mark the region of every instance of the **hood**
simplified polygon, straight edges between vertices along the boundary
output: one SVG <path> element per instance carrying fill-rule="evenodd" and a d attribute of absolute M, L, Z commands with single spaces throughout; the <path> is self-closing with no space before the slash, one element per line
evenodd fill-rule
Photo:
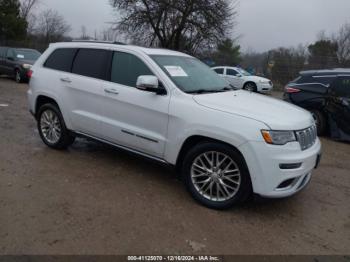
<path fill-rule="evenodd" d="M 257 76 L 253 76 L 253 75 L 251 76 L 245 76 L 246 80 L 251 80 L 249 81 L 257 82 L 261 81 L 268 82 L 272 80 L 263 77 Z"/>
<path fill-rule="evenodd" d="M 315 122 L 309 112 L 299 107 L 277 99 L 254 93 L 242 90 L 236 91 L 208 94 L 196 95 L 192 97 L 199 105 L 216 110 L 241 116 L 253 119 L 264 123 L 273 130 L 300 130 L 310 126 Z"/>

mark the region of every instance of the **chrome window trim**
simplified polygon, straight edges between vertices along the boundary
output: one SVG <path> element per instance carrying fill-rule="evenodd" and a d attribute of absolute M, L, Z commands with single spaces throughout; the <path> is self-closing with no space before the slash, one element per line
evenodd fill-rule
<path fill-rule="evenodd" d="M 289 86 L 294 86 L 309 85 L 321 85 L 328 88 L 330 85 L 323 84 L 321 83 L 312 82 L 310 83 L 298 83 L 292 84 Z"/>
<path fill-rule="evenodd" d="M 328 78 L 326 77 L 330 78 L 334 78 L 332 77 L 336 78 L 338 76 L 336 75 L 324 75 L 322 76 L 311 76 L 314 78 Z"/>

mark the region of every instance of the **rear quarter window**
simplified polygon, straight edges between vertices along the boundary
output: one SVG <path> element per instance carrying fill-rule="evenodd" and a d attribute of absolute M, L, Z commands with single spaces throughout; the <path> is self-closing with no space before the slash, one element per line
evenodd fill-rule
<path fill-rule="evenodd" d="M 332 82 L 336 79 L 335 75 L 334 77 L 330 76 L 314 76 L 313 79 L 314 77 L 314 82 L 316 83 L 320 83 L 324 85 L 328 85 L 332 84 Z"/>
<path fill-rule="evenodd" d="M 77 51 L 77 49 L 67 48 L 63 48 L 65 49 L 56 49 L 48 58 L 44 64 L 44 67 L 48 68 L 65 72 L 71 72 L 71 71 L 73 60 Z"/>
<path fill-rule="evenodd" d="M 302 78 L 302 76 L 298 76 L 298 77 L 290 82 L 291 83 L 299 83 L 299 82 Z"/>
<path fill-rule="evenodd" d="M 298 79 L 297 83 L 299 84 L 310 83 L 314 83 L 314 80 L 312 76 L 310 75 L 304 75 L 299 78 L 301 79 Z"/>

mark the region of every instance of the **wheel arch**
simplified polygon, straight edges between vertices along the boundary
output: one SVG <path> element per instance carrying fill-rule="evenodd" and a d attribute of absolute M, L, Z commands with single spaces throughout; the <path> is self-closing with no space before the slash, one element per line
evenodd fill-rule
<path fill-rule="evenodd" d="M 251 80 L 246 81 L 243 85 L 244 88 L 247 84 L 251 83 L 255 85 L 257 87 L 258 86 L 257 83 Z"/>
<path fill-rule="evenodd" d="M 176 161 L 175 167 L 177 171 L 180 171 L 183 163 L 183 161 L 186 155 L 191 148 L 201 143 L 206 142 L 214 142 L 226 145 L 233 149 L 235 151 L 241 156 L 244 161 L 247 167 L 247 163 L 244 156 L 240 150 L 236 147 L 224 141 L 205 136 L 199 135 L 194 135 L 189 137 L 183 142 Z"/>
<path fill-rule="evenodd" d="M 35 115 L 36 119 L 38 117 L 38 113 L 40 109 L 40 107 L 46 104 L 50 103 L 56 105 L 60 111 L 62 111 L 61 110 L 58 104 L 55 99 L 52 98 L 48 96 L 44 95 L 40 95 L 36 98 L 35 107 Z"/>

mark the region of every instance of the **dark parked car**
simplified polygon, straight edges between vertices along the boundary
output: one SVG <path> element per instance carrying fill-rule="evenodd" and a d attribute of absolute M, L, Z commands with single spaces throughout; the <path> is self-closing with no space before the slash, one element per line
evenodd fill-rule
<path fill-rule="evenodd" d="M 317 124 L 319 136 L 328 132 L 329 132 L 332 137 L 337 139 L 350 141 L 350 69 L 334 69 L 330 70 L 306 71 L 300 72 L 300 76 L 285 87 L 284 100 L 293 103 L 310 111 L 313 115 Z"/>
<path fill-rule="evenodd" d="M 0 75 L 2 74 L 12 76 L 18 83 L 23 82 L 28 80 L 27 73 L 31 67 L 40 56 L 41 55 L 37 50 L 20 48 L 0 47 Z"/>

